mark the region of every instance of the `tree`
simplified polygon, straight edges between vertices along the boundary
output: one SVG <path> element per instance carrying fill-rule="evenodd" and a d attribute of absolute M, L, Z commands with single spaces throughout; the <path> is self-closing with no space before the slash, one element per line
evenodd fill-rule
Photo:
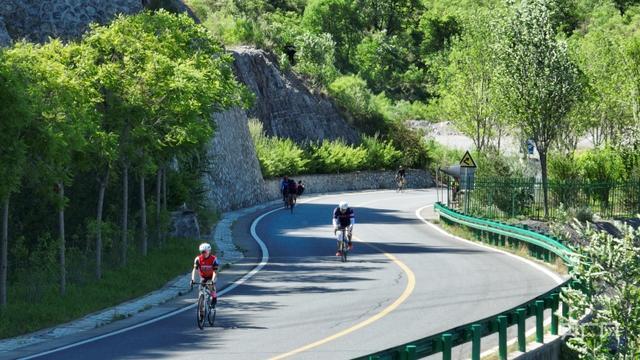
<path fill-rule="evenodd" d="M 66 256 L 65 211 L 68 201 L 65 195 L 65 186 L 73 180 L 73 167 L 74 159 L 86 146 L 87 135 L 95 124 L 95 107 L 98 97 L 89 84 L 81 79 L 73 70 L 81 65 L 82 59 L 77 57 L 76 44 L 65 45 L 58 41 L 52 41 L 44 45 L 35 45 L 21 42 L 8 51 L 14 58 L 29 67 L 28 92 L 34 107 L 34 130 L 30 135 L 30 160 L 35 166 L 46 187 L 54 186 L 54 192 L 51 199 L 57 208 L 59 241 L 60 291 L 64 296 L 66 290 Z"/>
<path fill-rule="evenodd" d="M 570 309 L 568 320 L 571 336 L 568 341 L 569 347 L 577 351 L 583 359 L 636 359 L 640 357 L 640 291 L 638 285 L 640 281 L 640 246 L 640 231 L 624 224 L 621 237 L 615 237 L 610 234 L 590 228 L 582 229 L 582 237 L 586 239 L 586 245 L 580 248 L 574 259 L 575 264 L 571 270 L 572 277 L 576 279 L 580 286 L 573 289 L 565 289 L 561 295 L 562 300 L 568 303 Z"/>
<path fill-rule="evenodd" d="M 514 7 L 514 13 L 502 27 L 503 39 L 499 45 L 500 67 L 500 78 L 501 107 L 513 120 L 515 126 L 524 130 L 525 134 L 532 138 L 539 152 L 542 175 L 545 215 L 548 216 L 548 197 L 547 152 L 552 144 L 558 139 L 569 120 L 568 115 L 580 98 L 584 88 L 581 75 L 569 56 L 566 42 L 558 38 L 553 26 L 550 0 L 527 0 Z"/>
<path fill-rule="evenodd" d="M 97 82 L 105 94 L 105 114 L 118 131 L 120 142 L 119 154 L 123 181 L 122 264 L 126 264 L 128 241 L 128 178 L 130 169 L 134 169 L 139 178 L 141 226 L 141 254 L 146 255 L 148 246 L 147 229 L 145 178 L 159 168 L 164 168 L 168 161 L 183 152 L 199 148 L 209 140 L 213 133 L 212 111 L 220 111 L 243 103 L 246 99 L 234 76 L 232 69 L 232 57 L 224 52 L 222 46 L 211 38 L 205 28 L 196 24 L 187 14 L 173 15 L 164 10 L 153 13 L 144 13 L 129 17 L 120 17 L 107 27 L 95 27 L 84 40 L 97 54 L 98 71 Z"/>
<path fill-rule="evenodd" d="M 305 28 L 313 33 L 318 34 L 325 33 L 330 34 L 333 40 L 336 44 L 336 59 L 341 69 L 349 69 L 351 55 L 362 37 L 361 18 L 358 14 L 359 10 L 354 4 L 352 0 L 311 0 L 305 8 L 302 23 Z"/>
<path fill-rule="evenodd" d="M 0 308 L 7 305 L 7 285 L 10 199 L 11 195 L 19 189 L 20 184 L 26 164 L 28 144 L 26 134 L 33 118 L 33 106 L 28 100 L 26 77 L 30 70 L 21 62 L 17 61 L 4 50 L 0 49 L 0 120 L 0 143 L 3 144 L 0 154 L 0 200 L 2 204 L 2 236 L 0 248 Z"/>
<path fill-rule="evenodd" d="M 449 64 L 444 72 L 441 88 L 441 104 L 449 118 L 461 132 L 472 139 L 477 150 L 482 152 L 490 145 L 495 145 L 499 152 L 500 146 L 500 139 L 505 125 L 497 104 L 496 73 L 495 65 L 497 61 L 493 48 L 497 42 L 493 29 L 495 22 L 486 19 L 491 19 L 489 10 L 480 10 L 468 16 L 464 32 L 460 37 L 454 40 L 449 55 Z"/>
<path fill-rule="evenodd" d="M 581 112 L 577 115 L 581 116 L 596 146 L 601 146 L 607 143 L 612 144 L 622 143 L 628 134 L 628 130 L 633 127 L 633 75 L 632 67 L 624 48 L 626 42 L 630 41 L 630 34 L 625 25 L 624 20 L 612 4 L 604 4 L 596 9 L 593 13 L 590 26 L 586 34 L 578 34 L 571 39 L 574 58 L 588 80 L 588 95 L 579 106 Z"/>

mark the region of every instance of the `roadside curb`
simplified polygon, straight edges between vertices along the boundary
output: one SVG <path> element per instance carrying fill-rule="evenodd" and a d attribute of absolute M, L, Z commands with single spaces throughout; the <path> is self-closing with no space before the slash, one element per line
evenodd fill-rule
<path fill-rule="evenodd" d="M 82 333 L 115 323 L 122 319 L 133 319 L 148 311 L 177 298 L 186 293 L 191 271 L 176 277 L 161 288 L 138 298 L 127 301 L 113 307 L 101 310 L 72 321 L 28 334 L 0 340 L 0 355 L 15 351 L 19 351 L 24 348 L 36 345 L 42 345 L 47 342 Z M 215 241 L 219 256 L 224 265 L 236 263 L 244 259 L 244 255 L 239 251 L 234 243 L 232 227 L 235 221 L 240 218 L 274 205 L 281 201 L 276 200 L 251 207 L 224 213 L 217 224 L 213 233 L 213 241 Z M 229 281 L 225 287 L 233 283 L 233 281 Z M 129 326 L 123 322 L 123 327 Z"/>

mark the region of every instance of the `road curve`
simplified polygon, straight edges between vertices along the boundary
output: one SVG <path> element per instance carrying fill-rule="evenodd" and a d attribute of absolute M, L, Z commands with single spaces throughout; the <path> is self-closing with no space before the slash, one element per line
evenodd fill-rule
<path fill-rule="evenodd" d="M 250 279 L 220 298 L 216 327 L 200 331 L 196 326 L 193 311 L 188 311 L 124 333 L 43 356 L 48 359 L 124 359 L 171 358 L 190 359 L 214 357 L 225 359 L 299 358 L 304 359 L 347 359 L 433 334 L 464 323 L 483 318 L 526 301 L 557 285 L 552 278 L 527 263 L 508 255 L 454 239 L 422 223 L 414 214 L 417 209 L 435 201 L 435 192 L 430 190 L 399 193 L 388 191 L 353 193 L 322 196 L 296 207 L 293 215 L 281 210 L 263 217 L 254 229 L 269 250 L 269 262 Z M 361 242 L 356 243 L 349 262 L 343 265 L 335 256 L 335 242 L 332 237 L 330 223 L 331 212 L 336 203 L 345 198 L 356 210 L 355 234 Z"/>

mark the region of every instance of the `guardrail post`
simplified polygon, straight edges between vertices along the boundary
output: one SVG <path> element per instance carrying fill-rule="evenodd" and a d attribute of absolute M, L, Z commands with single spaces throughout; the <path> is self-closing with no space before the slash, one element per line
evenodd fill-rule
<path fill-rule="evenodd" d="M 540 343 L 544 343 L 544 325 L 543 320 L 544 300 L 536 300 L 535 303 L 536 328 L 536 342 Z"/>
<path fill-rule="evenodd" d="M 518 343 L 518 348 L 520 352 L 526 352 L 526 340 L 525 331 L 526 309 L 522 308 L 518 308 L 516 311 L 517 317 L 517 321 Z"/>
<path fill-rule="evenodd" d="M 569 311 L 569 307 L 567 303 L 563 301 L 562 304 L 562 311 L 561 309 L 562 317 L 565 319 L 569 318 L 568 317 Z M 564 320 L 567 321 L 569 320 Z"/>
<path fill-rule="evenodd" d="M 507 316 L 501 315 L 497 317 L 498 322 L 499 344 L 499 356 L 500 360 L 507 360 Z"/>
<path fill-rule="evenodd" d="M 471 326 L 472 336 L 472 354 L 471 359 L 474 360 L 480 360 L 481 340 L 481 332 L 482 326 L 479 324 L 474 324 Z"/>
<path fill-rule="evenodd" d="M 451 360 L 452 358 L 452 334 L 446 333 L 442 335 L 442 345 L 443 343 L 442 358 L 444 360 Z"/>
<path fill-rule="evenodd" d="M 408 360 L 415 360 L 417 359 L 416 354 L 416 346 L 414 345 L 407 345 L 404 352 L 405 354 L 405 359 Z"/>
<path fill-rule="evenodd" d="M 544 261 L 548 263 L 550 263 L 550 252 L 549 250 L 545 250 L 544 253 Z"/>
<path fill-rule="evenodd" d="M 551 294 L 551 304 L 552 302 L 551 311 L 552 311 L 551 318 L 551 334 L 554 335 L 558 335 L 558 313 L 557 315 L 559 304 L 559 294 L 557 293 L 553 293 L 555 294 Z"/>

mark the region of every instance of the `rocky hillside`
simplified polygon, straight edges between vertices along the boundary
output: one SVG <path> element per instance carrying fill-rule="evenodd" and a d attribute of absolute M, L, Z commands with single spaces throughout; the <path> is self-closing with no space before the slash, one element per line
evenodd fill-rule
<path fill-rule="evenodd" d="M 256 96 L 255 105 L 248 112 L 248 117 L 259 119 L 263 124 L 267 135 L 291 138 L 298 143 L 328 139 L 342 138 L 351 143 L 359 142 L 359 136 L 356 130 L 348 125 L 335 106 L 329 99 L 321 95 L 313 94 L 297 76 L 290 72 L 282 73 L 277 67 L 273 58 L 262 50 L 249 47 L 236 47 L 231 50 L 235 60 L 236 75 Z"/>
<path fill-rule="evenodd" d="M 70 39 L 80 36 L 92 22 L 105 23 L 109 21 L 118 14 L 132 14 L 144 10 L 143 1 L 138 0 L 9 0 L 1 0 L 0 5 L 0 44 L 6 43 L 11 39 L 16 40 L 25 39 L 35 42 L 44 42 L 50 37 L 57 37 L 63 39 Z"/>

